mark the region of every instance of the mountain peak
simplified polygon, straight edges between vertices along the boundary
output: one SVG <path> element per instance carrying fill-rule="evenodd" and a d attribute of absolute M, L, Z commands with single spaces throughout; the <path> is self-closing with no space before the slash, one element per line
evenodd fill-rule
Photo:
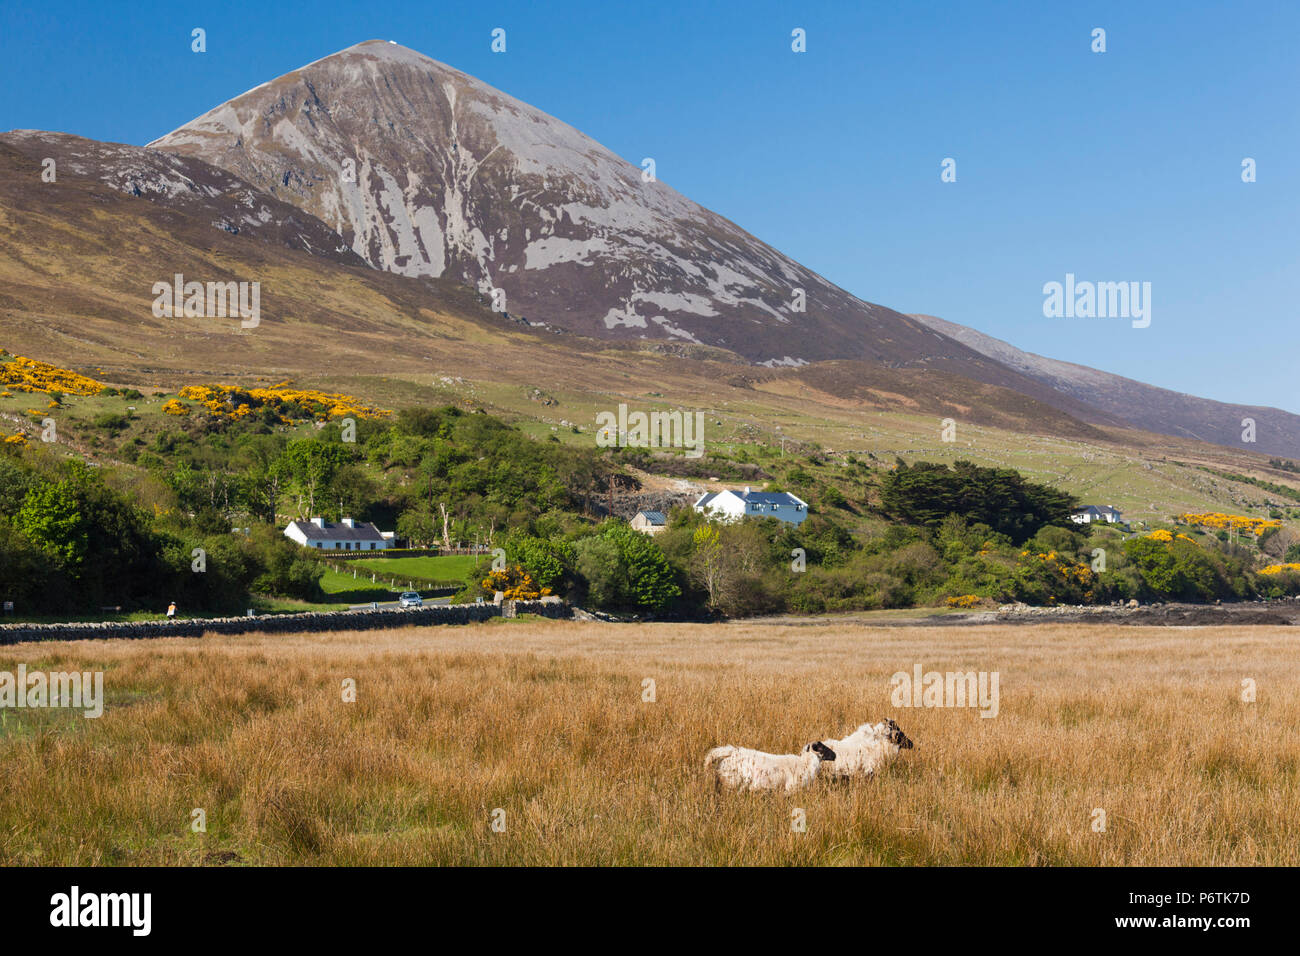
<path fill-rule="evenodd" d="M 360 60 L 374 60 L 385 64 L 402 65 L 417 68 L 432 68 L 468 76 L 450 66 L 411 48 L 400 45 L 395 41 L 379 39 L 372 39 L 363 41 L 307 64 L 297 70 L 291 71 L 288 75 L 319 65 Z"/>
<path fill-rule="evenodd" d="M 761 366 L 797 366 L 824 359 L 859 359 L 935 369 L 977 366 L 996 385 L 1005 373 L 974 351 L 898 313 L 863 302 L 659 181 L 652 161 L 635 166 L 568 124 L 442 63 L 387 40 L 369 40 L 308 64 L 229 101 L 149 145 L 205 160 L 310 213 L 337 231 L 349 248 L 375 268 L 410 276 L 448 277 L 491 295 L 494 309 L 545 326 L 612 339 L 661 339 L 719 347 Z"/>

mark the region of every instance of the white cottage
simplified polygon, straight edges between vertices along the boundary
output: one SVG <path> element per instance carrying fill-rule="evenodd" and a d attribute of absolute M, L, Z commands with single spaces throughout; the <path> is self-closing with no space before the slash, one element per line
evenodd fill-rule
<path fill-rule="evenodd" d="M 393 536 L 379 531 L 373 523 L 356 521 L 351 518 L 343 518 L 340 523 L 328 522 L 318 516 L 306 521 L 293 521 L 284 530 L 284 535 L 304 547 L 323 550 L 346 551 L 374 551 L 387 549 L 393 545 Z"/>
<path fill-rule="evenodd" d="M 1090 524 L 1095 522 L 1116 523 L 1122 523 L 1121 512 L 1110 506 L 1100 506 L 1088 505 L 1071 513 L 1071 520 L 1078 524 Z"/>
<path fill-rule="evenodd" d="M 781 521 L 797 525 L 802 524 L 807 518 L 808 504 L 789 492 L 754 492 L 747 486 L 742 491 L 728 490 L 716 493 L 708 493 L 700 497 L 693 506 L 696 511 L 723 520 L 736 520 L 746 517 L 764 518 L 773 517 Z"/>

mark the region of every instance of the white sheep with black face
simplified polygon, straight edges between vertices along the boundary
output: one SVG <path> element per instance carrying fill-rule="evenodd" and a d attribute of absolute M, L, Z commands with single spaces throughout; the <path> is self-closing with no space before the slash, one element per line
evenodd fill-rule
<path fill-rule="evenodd" d="M 838 778 L 861 776 L 869 776 L 880 766 L 904 749 L 912 749 L 914 744 L 891 718 L 883 722 L 862 725 L 842 740 L 825 740 L 826 745 L 836 752 L 836 760 L 827 772 Z"/>
<path fill-rule="evenodd" d="M 789 792 L 809 785 L 815 780 L 822 763 L 836 761 L 836 754 L 821 741 L 808 744 L 800 754 L 777 755 L 751 749 L 727 745 L 715 748 L 707 754 L 704 766 L 715 770 L 717 782 L 731 789 L 756 791 L 763 790 L 782 790 Z"/>

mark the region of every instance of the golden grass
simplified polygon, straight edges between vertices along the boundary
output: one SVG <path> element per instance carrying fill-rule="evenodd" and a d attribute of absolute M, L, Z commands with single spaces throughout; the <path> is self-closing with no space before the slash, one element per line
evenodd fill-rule
<path fill-rule="evenodd" d="M 0 668 L 104 669 L 109 703 L 98 721 L 59 711 L 0 711 L 0 864 L 195 864 L 214 861 L 277 864 L 1300 864 L 1300 670 L 1292 631 L 1285 628 L 1141 628 L 1077 627 L 869 628 L 854 624 L 606 625 L 525 620 L 474 626 L 315 635 L 26 645 L 0 649 Z M 708 747 L 729 742 L 780 752 L 892 715 L 918 744 L 871 780 L 838 785 L 824 779 L 794 796 L 717 794 L 700 764 Z M 891 708 L 888 677 L 919 662 L 927 669 L 999 671 L 1001 715 L 985 720 L 974 710 Z M 207 834 L 190 832 L 191 809 L 207 810 Z M 1246 676 L 1258 682 L 1257 703 L 1239 700 Z M 341 681 L 357 680 L 357 702 L 342 702 Z M 1106 832 L 1092 830 L 1094 807 L 1107 811 Z M 806 812 L 807 832 L 792 832 L 793 809 Z M 656 702 L 641 701 L 645 678 L 655 680 Z M 495 808 L 505 810 L 505 833 L 490 828 Z"/>

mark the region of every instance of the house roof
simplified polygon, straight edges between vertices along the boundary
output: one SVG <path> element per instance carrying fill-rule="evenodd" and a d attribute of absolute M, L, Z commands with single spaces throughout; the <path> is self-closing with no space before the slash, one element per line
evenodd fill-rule
<path fill-rule="evenodd" d="M 1104 515 L 1110 514 L 1119 515 L 1119 510 L 1109 506 L 1086 505 L 1075 510 L 1072 514 L 1081 514 L 1088 513 Z"/>
<path fill-rule="evenodd" d="M 733 492 L 748 503 L 773 504 L 781 505 L 790 504 L 803 504 L 802 500 L 787 492 L 745 492 Z"/>
<path fill-rule="evenodd" d="M 384 541 L 383 535 L 373 523 L 357 522 L 355 527 L 349 527 L 341 523 L 325 522 L 323 528 L 309 521 L 295 521 L 290 524 L 303 533 L 307 540 L 363 541 Z"/>
<path fill-rule="evenodd" d="M 705 506 L 721 495 L 729 493 L 746 503 L 752 503 L 774 505 L 805 505 L 807 504 L 796 496 L 786 492 L 760 492 L 741 490 L 731 490 L 722 492 L 704 494 L 695 504 L 696 509 Z"/>
<path fill-rule="evenodd" d="M 643 510 L 638 512 L 638 516 L 644 517 L 648 523 L 655 525 L 662 525 L 666 523 L 666 517 L 664 513 L 657 511 L 647 511 Z"/>

